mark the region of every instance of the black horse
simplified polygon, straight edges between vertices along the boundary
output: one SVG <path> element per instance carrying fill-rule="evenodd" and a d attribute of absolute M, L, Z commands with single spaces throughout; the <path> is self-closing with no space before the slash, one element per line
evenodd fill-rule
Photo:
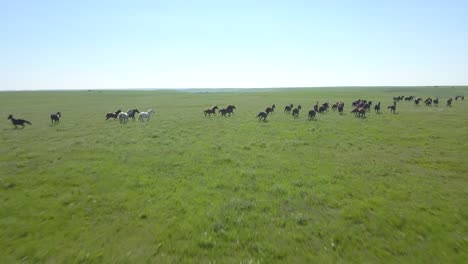
<path fill-rule="evenodd" d="M 220 109 L 219 112 L 221 115 L 222 116 L 226 116 L 229 112 L 230 111 L 226 108 L 227 109 Z"/>
<path fill-rule="evenodd" d="M 208 109 L 204 110 L 204 114 L 206 117 L 207 113 L 210 117 L 212 113 L 213 114 L 215 115 L 216 113 L 217 108 L 218 110 L 218 105 L 217 107 L 216 105 Z"/>
<path fill-rule="evenodd" d="M 318 109 L 318 113 L 324 113 L 325 112 L 327 108 L 326 107 L 322 105 L 322 107 L 321 105 Z"/>
<path fill-rule="evenodd" d="M 266 112 L 261 112 L 256 116 L 259 120 L 259 121 L 264 120 L 262 121 L 266 121 L 266 119 L 268 115 Z"/>
<path fill-rule="evenodd" d="M 61 117 L 61 112 L 56 112 L 58 113 L 52 113 L 50 116 L 52 125 L 56 125 L 60 123 L 59 122 Z"/>
<path fill-rule="evenodd" d="M 234 109 L 235 109 L 237 108 L 233 105 L 229 105 L 226 109 L 227 112 L 226 113 L 230 116 L 232 114 L 234 114 Z"/>
<path fill-rule="evenodd" d="M 313 110 L 317 112 L 318 112 L 319 107 L 318 102 L 318 100 L 315 106 L 314 104 Z"/>
<path fill-rule="evenodd" d="M 343 114 L 344 108 L 344 103 L 340 103 L 337 107 L 339 113 L 342 114 Z"/>
<path fill-rule="evenodd" d="M 396 110 L 396 101 L 394 101 L 394 104 L 390 106 L 387 107 L 387 109 L 390 109 L 391 113 L 395 114 Z"/>
<path fill-rule="evenodd" d="M 135 119 L 135 117 L 136 113 L 140 113 L 141 112 L 137 109 L 129 109 L 127 112 L 128 117 L 133 119 L 134 121 Z"/>
<path fill-rule="evenodd" d="M 452 106 L 452 102 L 453 98 L 449 98 L 447 101 L 447 106 L 451 107 Z"/>
<path fill-rule="evenodd" d="M 380 102 L 378 102 L 374 107 L 374 109 L 376 113 L 380 113 Z"/>
<path fill-rule="evenodd" d="M 433 99 L 429 97 L 430 98 L 427 98 L 424 102 L 426 106 L 432 106 Z"/>
<path fill-rule="evenodd" d="M 284 112 L 289 114 L 291 111 L 293 107 L 293 104 L 292 104 L 285 106 L 284 111 Z"/>
<path fill-rule="evenodd" d="M 314 119 L 316 115 L 316 111 L 313 109 L 311 109 L 308 113 L 308 120 Z"/>
<path fill-rule="evenodd" d="M 273 113 L 275 108 L 276 108 L 275 104 L 273 104 L 272 107 L 267 107 L 265 111 L 267 114 Z"/>
<path fill-rule="evenodd" d="M 298 118 L 299 116 L 299 112 L 301 108 L 299 104 L 299 107 L 294 109 L 293 108 L 292 114 L 294 118 Z"/>
<path fill-rule="evenodd" d="M 105 117 L 106 119 L 107 120 L 111 118 L 113 118 L 115 120 L 118 116 L 121 111 L 120 109 L 115 112 L 108 112 Z"/>
<path fill-rule="evenodd" d="M 17 119 L 13 118 L 12 114 L 11 113 L 8 117 L 8 119 L 12 121 L 12 123 L 15 127 L 16 129 L 18 125 L 23 127 L 24 129 L 25 124 L 33 125 L 32 124 L 32 123 L 23 119 Z"/>

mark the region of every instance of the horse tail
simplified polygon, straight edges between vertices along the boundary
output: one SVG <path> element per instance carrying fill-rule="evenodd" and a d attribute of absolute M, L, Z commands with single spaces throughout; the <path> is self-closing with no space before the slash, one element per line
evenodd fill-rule
<path fill-rule="evenodd" d="M 28 121 L 24 120 L 24 122 L 30 125 L 32 125 L 32 123 Z"/>

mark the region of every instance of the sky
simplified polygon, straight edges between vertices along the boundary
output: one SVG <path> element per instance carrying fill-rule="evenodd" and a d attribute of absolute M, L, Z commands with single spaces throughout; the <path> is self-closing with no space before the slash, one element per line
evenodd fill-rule
<path fill-rule="evenodd" d="M 151 1 L 89 0 L 72 1 L 62 0 L 0 0 L 0 90 L 73 89 L 186 88 L 259 88 L 282 87 L 468 85 L 468 1 L 398 0 L 389 1 L 361 0 L 340 1 L 302 0 L 199 0 L 155 0 Z"/>

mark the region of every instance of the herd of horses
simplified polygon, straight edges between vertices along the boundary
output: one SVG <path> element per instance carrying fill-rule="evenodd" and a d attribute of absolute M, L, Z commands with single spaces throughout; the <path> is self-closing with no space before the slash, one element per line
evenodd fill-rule
<path fill-rule="evenodd" d="M 120 109 L 114 112 L 109 112 L 105 115 L 105 119 L 119 120 L 121 124 L 127 123 L 130 118 L 135 120 L 137 113 L 139 122 L 149 121 L 151 116 L 155 112 L 152 108 L 145 112 L 141 112 L 135 108 L 134 109 L 130 109 L 126 112 L 122 112 Z M 429 97 L 423 100 L 421 97 L 409 96 L 397 96 L 393 98 L 393 104 L 387 107 L 391 113 L 396 114 L 397 102 L 404 101 L 408 102 L 413 101 L 415 105 L 419 105 L 421 101 L 427 106 L 439 106 L 440 97 L 433 98 Z M 364 99 L 359 99 L 351 103 L 353 109 L 350 111 L 355 117 L 364 118 L 367 112 L 369 112 L 372 106 L 372 102 Z M 228 117 L 234 114 L 235 106 L 233 105 L 229 105 L 225 108 L 219 109 L 218 105 L 215 105 L 203 111 L 205 117 L 207 116 L 216 115 L 217 110 L 221 116 Z M 328 111 L 331 105 L 327 102 L 321 104 L 317 101 L 315 105 L 308 111 L 308 120 L 315 120 L 317 113 L 322 114 Z M 299 118 L 299 113 L 302 108 L 301 104 L 294 107 L 293 103 L 285 106 L 283 112 L 286 114 L 292 114 L 293 118 Z M 259 112 L 256 117 L 260 121 L 266 121 L 267 117 L 273 114 L 276 108 L 275 104 L 268 107 L 263 111 Z M 25 124 L 32 125 L 32 123 L 23 119 L 15 119 L 11 113 L 8 117 L 16 129 L 20 126 L 24 128 Z M 61 112 L 57 112 L 50 115 L 51 122 L 51 126 L 58 125 L 62 116 Z M 331 108 L 334 111 L 338 111 L 338 113 L 343 114 L 345 105 L 341 100 L 332 105 Z M 460 95 L 448 98 L 445 105 L 451 108 L 453 100 L 464 100 L 464 96 Z M 381 109 L 381 103 L 379 102 L 373 106 L 375 113 L 379 114 Z"/>
<path fill-rule="evenodd" d="M 140 122 L 144 122 L 145 120 L 149 121 L 152 114 L 156 112 L 152 109 L 149 109 L 149 110 L 145 112 L 141 112 L 137 109 L 130 109 L 126 112 L 122 112 L 120 109 L 114 112 L 108 112 L 105 117 L 107 121 L 108 120 L 112 118 L 114 120 L 118 119 L 119 120 L 121 124 L 123 124 L 127 123 L 130 118 L 134 120 L 135 120 L 135 115 L 139 113 L 138 119 Z"/>
<path fill-rule="evenodd" d="M 135 119 L 135 114 L 139 114 L 138 120 L 142 122 L 146 120 L 149 121 L 151 114 L 156 113 L 152 108 L 145 112 L 141 112 L 137 109 L 130 109 L 126 112 L 122 112 L 120 109 L 114 112 L 108 112 L 105 116 L 106 120 L 112 119 L 114 120 L 118 119 L 122 124 L 127 123 L 129 118 Z M 11 113 L 8 117 L 8 121 L 10 119 L 15 128 L 19 127 L 24 128 L 25 124 L 32 125 L 32 123 L 26 120 L 22 119 L 15 119 Z M 54 126 L 59 124 L 61 116 L 62 116 L 61 112 L 58 112 L 50 114 L 51 126 Z"/>
<path fill-rule="evenodd" d="M 216 110 L 220 110 L 217 112 L 221 114 L 221 116 L 231 116 L 231 114 L 234 114 L 234 110 L 237 108 L 233 105 L 229 105 L 225 108 L 221 109 L 219 109 L 217 105 L 215 105 L 203 111 L 203 112 L 205 116 L 211 116 L 212 114 L 214 115 L 216 114 Z"/>
<path fill-rule="evenodd" d="M 415 106 L 420 104 L 418 103 L 423 101 L 426 106 L 438 106 L 440 98 L 436 97 L 435 99 L 429 97 L 424 100 L 420 97 L 410 96 L 398 96 L 393 98 L 393 104 L 388 106 L 387 108 L 392 114 L 396 114 L 397 102 L 404 100 L 405 101 L 414 101 Z M 367 112 L 369 112 L 372 106 L 372 102 L 364 99 L 359 99 L 351 103 L 353 108 L 350 113 L 359 118 L 365 118 Z M 308 111 L 308 120 L 314 120 L 317 113 L 323 114 L 330 109 L 330 105 L 327 101 L 319 106 L 318 100 L 315 105 Z M 293 118 L 298 118 L 300 110 L 303 108 L 299 104 L 295 109 L 293 104 L 285 105 L 283 113 L 292 114 Z M 276 106 L 274 103 L 271 107 L 267 107 L 264 111 L 258 113 L 256 117 L 260 121 L 266 121 L 266 118 L 274 112 Z M 336 111 L 343 115 L 345 103 L 340 101 L 332 105 L 331 110 Z M 381 106 L 381 102 L 379 102 L 373 106 L 375 113 L 380 114 Z M 448 107 L 452 107 L 452 102 L 454 98 L 451 97 L 447 99 L 446 104 Z M 456 96 L 454 100 L 464 100 L 464 96 Z"/>

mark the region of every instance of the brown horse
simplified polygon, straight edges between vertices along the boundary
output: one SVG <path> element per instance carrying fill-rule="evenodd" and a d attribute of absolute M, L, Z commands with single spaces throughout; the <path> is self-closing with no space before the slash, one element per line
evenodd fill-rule
<path fill-rule="evenodd" d="M 356 116 L 354 117 L 359 117 L 364 118 L 366 113 L 366 109 L 360 107 L 356 107 L 350 112 L 352 113 Z"/>

